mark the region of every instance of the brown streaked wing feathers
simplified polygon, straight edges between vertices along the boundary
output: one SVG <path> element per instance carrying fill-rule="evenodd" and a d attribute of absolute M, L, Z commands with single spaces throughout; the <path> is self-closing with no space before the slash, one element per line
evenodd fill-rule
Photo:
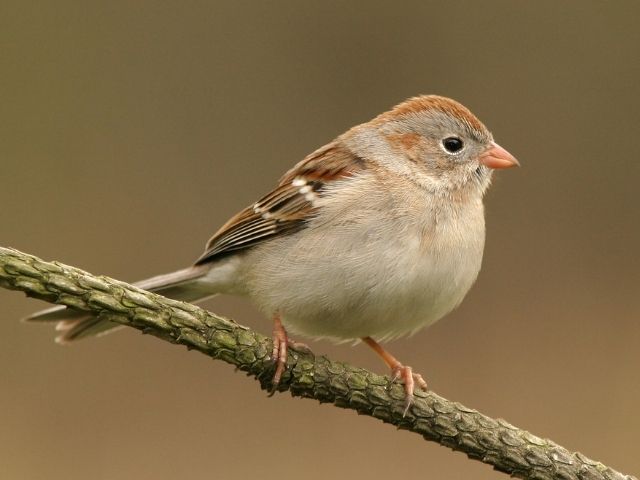
<path fill-rule="evenodd" d="M 329 182 L 352 175 L 364 167 L 365 161 L 337 143 L 330 143 L 310 155 L 291 169 L 281 178 L 277 187 L 254 204 L 242 210 L 223 225 L 208 242 L 204 254 L 194 263 L 198 265 L 213 261 L 229 253 L 248 248 L 275 236 L 291 233 L 305 227 L 306 222 L 313 214 L 315 209 L 312 200 L 299 191 L 302 186 L 309 186 L 311 191 L 318 195 L 322 194 L 323 187 Z M 306 182 L 301 185 L 292 185 L 295 178 Z"/>

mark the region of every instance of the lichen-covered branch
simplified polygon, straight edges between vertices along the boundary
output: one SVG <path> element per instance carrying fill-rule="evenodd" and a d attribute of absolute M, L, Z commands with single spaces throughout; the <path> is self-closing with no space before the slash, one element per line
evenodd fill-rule
<path fill-rule="evenodd" d="M 292 395 L 314 399 L 357 411 L 416 433 L 492 466 L 496 469 L 524 479 L 629 480 L 635 478 L 620 473 L 579 453 L 573 453 L 549 440 L 539 438 L 502 420 L 493 419 L 458 403 L 447 400 L 431 392 L 417 392 L 415 402 L 403 418 L 404 392 L 401 385 L 390 385 L 388 379 L 377 374 L 304 351 L 290 350 L 287 370 L 279 387 L 281 391 L 289 390 Z M 270 339 L 234 322 L 187 303 L 171 300 L 106 277 L 97 277 L 78 269 L 55 262 L 47 262 L 15 250 L 0 247 L 0 287 L 24 291 L 28 295 L 47 301 L 94 313 L 102 317 L 225 361 L 257 378 L 264 389 L 270 388 L 273 366 L 269 355 L 272 347 Z"/>

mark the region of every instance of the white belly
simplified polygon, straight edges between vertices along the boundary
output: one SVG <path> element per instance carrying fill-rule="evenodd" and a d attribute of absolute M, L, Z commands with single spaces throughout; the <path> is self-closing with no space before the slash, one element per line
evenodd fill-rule
<path fill-rule="evenodd" d="M 248 251 L 246 277 L 247 293 L 267 315 L 279 313 L 286 328 L 291 332 L 307 336 L 328 338 L 343 341 L 369 336 L 381 340 L 407 335 L 435 322 L 459 304 L 475 280 L 480 268 L 484 243 L 484 219 L 482 205 L 479 199 L 477 203 L 466 207 L 464 216 L 439 217 L 437 222 L 426 213 L 424 218 L 415 219 L 399 216 L 384 221 L 366 211 L 337 226 L 333 222 L 340 221 L 329 212 L 311 223 L 310 227 Z M 328 227 L 332 237 L 327 236 Z"/>

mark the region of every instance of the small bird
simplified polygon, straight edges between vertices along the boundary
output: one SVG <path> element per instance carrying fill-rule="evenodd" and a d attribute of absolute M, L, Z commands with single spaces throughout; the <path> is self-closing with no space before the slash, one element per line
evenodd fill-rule
<path fill-rule="evenodd" d="M 388 353 L 379 342 L 409 335 L 443 317 L 461 302 L 480 271 L 485 239 L 483 195 L 489 186 L 493 170 L 519 166 L 517 159 L 493 141 L 492 133 L 465 107 L 452 99 L 434 95 L 423 95 L 409 99 L 364 124 L 357 125 L 302 160 L 287 172 L 271 192 L 232 217 L 209 239 L 204 253 L 188 268 L 138 282 L 137 286 L 180 301 L 197 302 L 220 293 L 246 296 L 273 320 L 273 360 L 276 366 L 272 384 L 275 390 L 286 367 L 289 333 L 338 341 L 361 340 L 377 353 L 391 370 L 393 380 L 403 380 L 408 410 L 416 387 L 427 389 L 423 377 Z M 55 321 L 61 334 L 56 340 L 63 343 L 113 330 L 118 324 L 62 307 L 54 307 L 32 315 L 28 320 Z"/>

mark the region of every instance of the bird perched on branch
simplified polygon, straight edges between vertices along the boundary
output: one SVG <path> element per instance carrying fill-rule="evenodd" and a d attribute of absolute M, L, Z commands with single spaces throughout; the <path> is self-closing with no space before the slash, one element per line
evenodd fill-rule
<path fill-rule="evenodd" d="M 384 349 L 379 342 L 411 334 L 443 317 L 460 303 L 476 279 L 481 265 L 485 236 L 485 227 L 482 197 L 490 183 L 493 170 L 518 166 L 517 160 L 494 141 L 490 132 L 467 108 L 452 99 L 431 95 L 411 98 L 368 122 L 354 127 L 303 159 L 284 175 L 272 191 L 231 218 L 209 239 L 204 253 L 188 268 L 136 283 L 138 287 L 180 300 L 196 302 L 220 293 L 248 296 L 273 322 L 274 389 L 278 384 L 286 367 L 288 332 L 310 337 L 344 341 L 360 339 L 378 353 L 392 371 L 392 378 L 404 381 L 407 409 L 411 403 L 415 386 L 426 390 L 426 381 Z M 55 307 L 32 315 L 29 320 L 58 321 L 59 341 L 63 343 L 113 330 L 118 324 L 62 307 Z"/>

